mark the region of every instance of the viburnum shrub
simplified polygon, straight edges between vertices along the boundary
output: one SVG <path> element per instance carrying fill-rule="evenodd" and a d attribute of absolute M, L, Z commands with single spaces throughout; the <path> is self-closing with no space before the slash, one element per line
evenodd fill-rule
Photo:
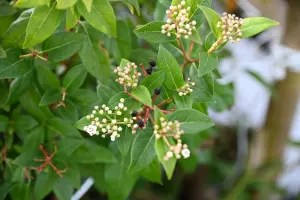
<path fill-rule="evenodd" d="M 125 199 L 139 180 L 143 178 L 155 183 L 161 183 L 165 171 L 167 179 L 171 179 L 178 162 L 183 168 L 196 168 L 199 143 L 213 135 L 201 134 L 215 125 L 207 114 L 208 108 L 221 111 L 233 104 L 233 92 L 232 85 L 222 85 L 214 81 L 220 77 L 217 67 L 219 51 L 229 42 L 237 43 L 279 23 L 266 18 L 256 17 L 243 19 L 231 14 L 224 13 L 222 17 L 212 9 L 210 0 L 162 1 L 144 2 L 142 11 L 137 0 L 109 1 L 105 0 L 17 0 L 17 1 L 0 1 L 1 44 L 0 53 L 0 132 L 1 138 L 0 165 L 0 199 L 43 199 L 49 194 L 55 195 L 58 199 L 69 200 L 87 177 L 93 177 L 97 189 L 103 193 L 107 193 L 110 199 Z M 124 9 L 124 5 L 129 8 L 131 14 Z"/>

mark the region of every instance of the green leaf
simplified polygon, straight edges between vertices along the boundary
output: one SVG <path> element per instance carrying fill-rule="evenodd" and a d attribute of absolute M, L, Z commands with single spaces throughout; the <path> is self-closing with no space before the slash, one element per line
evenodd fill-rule
<path fill-rule="evenodd" d="M 102 84 L 98 84 L 97 89 L 97 93 L 100 100 L 101 98 L 101 102 L 103 103 L 107 103 L 116 93 L 113 89 L 112 91 L 112 88 L 110 88 Z"/>
<path fill-rule="evenodd" d="M 70 200 L 72 198 L 73 192 L 73 187 L 69 184 L 68 183 L 65 179 L 59 179 L 56 183 L 53 189 L 55 196 L 60 200 Z"/>
<path fill-rule="evenodd" d="M 67 99 L 64 102 L 65 106 L 66 107 L 62 106 L 57 107 L 54 111 L 55 114 L 65 120 L 67 120 L 73 123 L 77 121 L 78 119 L 78 113 L 76 105 L 71 101 Z"/>
<path fill-rule="evenodd" d="M 22 95 L 27 89 L 31 84 L 33 79 L 33 75 L 32 71 L 31 71 L 26 74 L 20 77 L 13 80 L 10 85 L 8 97 L 7 104 L 11 104 L 14 103 L 19 100 L 19 99 Z"/>
<path fill-rule="evenodd" d="M 98 44 L 93 44 L 91 38 L 90 38 L 87 25 L 83 23 L 81 23 L 82 27 L 82 33 L 86 35 L 86 37 L 81 48 L 80 49 L 78 53 L 87 71 L 93 76 L 97 78 L 103 83 L 107 82 L 108 79 L 111 71 L 110 68 L 110 61 L 108 56 L 104 50 L 100 48 Z"/>
<path fill-rule="evenodd" d="M 0 89 L 1 93 L 0 100 L 0 108 L 6 105 L 7 101 L 8 101 L 9 89 L 9 83 L 5 80 L 0 80 Z"/>
<path fill-rule="evenodd" d="M 32 12 L 32 9 L 27 9 L 29 10 L 26 10 L 19 16 L 17 20 L 12 23 L 8 29 L 5 34 L 5 36 L 2 42 L 2 45 L 4 49 L 15 47 L 19 47 L 22 48 L 25 39 L 25 35 L 26 29 L 30 16 Z"/>
<path fill-rule="evenodd" d="M 39 103 L 39 106 L 45 106 L 56 103 L 60 100 L 61 100 L 62 97 L 61 92 L 59 89 L 50 89 L 44 93 Z"/>
<path fill-rule="evenodd" d="M 134 10 L 133 7 L 134 7 L 137 13 L 137 15 L 140 15 L 140 9 L 138 0 L 122 0 L 122 1 L 130 10 L 132 14 L 134 14 Z"/>
<path fill-rule="evenodd" d="M 233 86 L 232 84 L 222 85 L 217 83 L 215 86 L 214 98 L 216 101 L 216 103 L 214 104 L 210 104 L 210 107 L 214 109 L 215 111 L 220 112 L 225 111 L 229 106 L 233 105 L 234 101 L 234 93 Z"/>
<path fill-rule="evenodd" d="M 43 144 L 44 140 L 45 130 L 45 128 L 41 126 L 39 126 L 30 131 L 28 135 L 26 135 L 23 146 L 26 151 L 31 150 L 38 150 L 40 145 Z"/>
<path fill-rule="evenodd" d="M 162 45 L 159 46 L 158 59 L 157 57 L 158 67 L 159 69 L 164 71 L 165 72 L 165 76 L 164 85 L 171 90 L 178 89 L 184 84 L 184 80 L 183 78 L 182 71 L 176 60 L 169 51 L 165 49 Z"/>
<path fill-rule="evenodd" d="M 132 133 L 130 128 L 126 127 L 126 129 L 124 133 L 125 134 L 122 134 L 120 138 L 118 138 L 117 142 L 118 148 L 123 156 L 127 156 L 129 150 L 133 141 L 134 137 L 134 135 Z"/>
<path fill-rule="evenodd" d="M 161 33 L 162 29 L 162 25 L 166 24 L 164 23 L 166 22 L 158 21 L 153 21 L 138 28 L 134 30 L 134 33 L 139 37 L 145 40 L 150 43 L 162 43 L 171 42 L 176 40 L 176 36 L 175 33 L 171 32 L 171 36 L 169 37 L 165 34 L 163 34 Z"/>
<path fill-rule="evenodd" d="M 166 172 L 168 180 L 170 180 L 172 178 L 174 170 L 176 165 L 176 161 L 177 161 L 175 157 L 170 158 L 166 161 L 164 158 L 166 154 L 169 150 L 169 148 L 166 143 L 165 143 L 163 139 L 159 139 L 155 141 L 155 145 L 156 153 L 158 157 L 158 159 L 163 166 Z"/>
<path fill-rule="evenodd" d="M 55 160 L 64 161 L 68 160 L 68 157 L 73 154 L 75 150 L 81 146 L 83 143 L 84 145 L 84 140 L 82 139 L 66 137 L 56 143 L 57 147 L 57 152 L 55 156 Z"/>
<path fill-rule="evenodd" d="M 43 52 L 47 52 L 48 56 L 48 60 L 54 62 L 58 62 L 64 60 L 65 60 L 73 55 L 78 51 L 82 44 L 85 36 L 83 35 L 72 32 L 57 32 L 52 35 L 46 40 L 44 41 L 42 46 Z"/>
<path fill-rule="evenodd" d="M 39 164 L 41 163 L 37 163 L 33 158 L 43 158 L 43 154 L 41 152 L 38 148 L 29 148 L 24 151 L 17 157 L 13 160 L 13 164 L 24 167 L 33 167 L 41 165 Z M 34 144 L 34 140 L 33 138 L 32 144 Z"/>
<path fill-rule="evenodd" d="M 218 64 L 218 61 L 216 56 L 212 54 L 208 54 L 207 52 L 200 52 L 199 55 L 200 60 L 198 68 L 198 75 L 199 77 L 204 75 L 212 71 L 217 68 Z"/>
<path fill-rule="evenodd" d="M 18 0 L 14 5 L 14 7 L 23 8 L 30 8 L 42 6 L 49 3 L 49 0 Z"/>
<path fill-rule="evenodd" d="M 0 44 L 0 59 L 6 58 L 7 57 L 6 53 L 2 47 L 1 46 Z"/>
<path fill-rule="evenodd" d="M 53 3 L 50 7 L 46 6 L 35 8 L 29 20 L 26 30 L 25 42 L 23 46 L 23 48 L 29 48 L 43 41 L 51 35 L 59 25 L 61 21 L 62 13 L 62 11 L 55 9 L 56 3 Z"/>
<path fill-rule="evenodd" d="M 0 132 L 6 132 L 8 129 L 9 125 L 9 121 L 8 117 L 4 116 L 5 115 L 0 115 Z"/>
<path fill-rule="evenodd" d="M 67 121 L 63 120 L 59 118 L 53 118 L 47 121 L 47 127 L 54 131 L 59 135 L 65 136 L 66 137 L 70 137 L 77 138 L 81 139 L 82 137 L 80 134 L 80 132 L 74 128 L 72 124 Z"/>
<path fill-rule="evenodd" d="M 165 116 L 160 110 L 157 106 L 155 106 L 154 111 L 154 116 L 155 124 L 160 124 L 160 119 L 161 117 L 165 118 Z"/>
<path fill-rule="evenodd" d="M 89 13 L 90 11 L 91 13 L 92 5 L 93 0 L 81 0 Z"/>
<path fill-rule="evenodd" d="M 257 34 L 265 30 L 274 26 L 278 26 L 279 24 L 279 23 L 275 21 L 268 18 L 262 17 L 250 17 L 252 18 L 247 18 L 243 19 L 243 23 L 244 22 L 241 26 L 242 38 L 247 38 Z"/>
<path fill-rule="evenodd" d="M 0 187 L 0 200 L 5 200 L 5 198 L 7 195 L 12 189 L 15 184 L 16 183 L 10 182 L 4 182 L 6 183 L 2 183 Z"/>
<path fill-rule="evenodd" d="M 65 88 L 69 94 L 75 91 L 79 88 L 81 87 L 81 86 L 84 82 L 86 78 L 87 74 L 87 73 L 83 65 L 82 64 L 74 66 L 70 69 L 64 78 L 62 84 L 63 88 Z"/>
<path fill-rule="evenodd" d="M 138 100 L 144 104 L 150 106 L 151 108 L 152 104 L 152 101 L 151 96 L 149 91 L 145 86 L 141 85 L 131 91 L 132 96 L 133 96 Z"/>
<path fill-rule="evenodd" d="M 153 129 L 145 129 L 139 133 L 134 139 L 131 150 L 131 157 L 130 164 L 128 169 L 132 171 L 139 171 L 143 169 L 149 165 L 155 157 L 156 155 L 154 147 L 154 142 L 155 138 L 153 133 Z"/>
<path fill-rule="evenodd" d="M 72 8 L 68 8 L 66 12 L 66 30 L 69 30 L 75 27 L 77 24 L 80 18 L 80 15 L 77 10 L 76 7 L 70 7 Z"/>
<path fill-rule="evenodd" d="M 179 96 L 177 92 L 176 92 L 173 97 L 176 104 L 176 106 L 178 109 L 185 108 L 192 108 L 193 100 L 193 98 L 191 94 L 187 95 Z"/>
<path fill-rule="evenodd" d="M 27 73 L 32 70 L 33 66 L 31 61 L 25 58 L 20 58 L 20 55 L 22 55 L 22 51 L 20 49 L 16 49 L 12 48 L 14 49 L 9 49 L 5 51 L 7 58 L 3 59 L 0 60 L 0 79 L 15 78 L 19 77 Z"/>
<path fill-rule="evenodd" d="M 218 29 L 217 27 L 217 23 L 222 20 L 221 19 L 219 15 L 212 9 L 208 7 L 204 6 L 198 6 L 202 11 L 207 20 L 210 27 L 212 31 L 217 38 L 220 38 L 221 36 L 221 29 Z"/>
<path fill-rule="evenodd" d="M 77 0 L 57 0 L 57 3 L 56 8 L 59 9 L 66 9 L 76 4 Z"/>
<path fill-rule="evenodd" d="M 95 143 L 91 141 L 86 141 L 85 145 L 82 146 L 75 150 L 71 157 L 72 161 L 79 163 L 87 164 L 88 163 L 113 163 L 117 161 L 113 154 L 107 149 L 106 148 Z"/>
<path fill-rule="evenodd" d="M 108 105 L 111 108 L 115 108 L 113 107 L 117 106 L 120 101 L 120 100 L 122 97 L 125 101 L 124 105 L 128 108 L 129 111 L 134 110 L 138 108 L 140 108 L 141 104 L 142 103 L 138 102 L 134 99 L 123 92 L 120 92 L 115 95 L 109 100 Z"/>
<path fill-rule="evenodd" d="M 38 104 L 40 100 L 40 96 L 39 95 L 35 90 L 31 89 L 24 93 L 20 99 L 20 102 L 24 109 L 39 121 L 44 121 L 48 118 L 53 116 L 53 115 L 49 109 L 48 107 L 39 107 Z"/>
<path fill-rule="evenodd" d="M 34 189 L 34 195 L 36 199 L 44 199 L 53 189 L 57 180 L 59 179 L 59 176 L 53 172 L 51 170 L 50 173 L 47 173 L 43 172 L 38 175 L 35 182 Z"/>
<path fill-rule="evenodd" d="M 78 89 L 70 95 L 77 101 L 73 101 L 79 103 L 86 106 L 92 106 L 99 101 L 97 94 L 93 91 L 89 89 Z"/>
<path fill-rule="evenodd" d="M 89 12 L 86 7 L 85 4 L 80 1 L 76 4 L 77 8 L 81 15 L 85 18 L 87 22 L 100 31 L 110 36 L 116 37 L 117 35 L 116 22 L 116 18 L 113 10 L 108 0 L 104 0 L 98 1 L 94 0 L 92 3 L 91 7 L 91 11 Z"/>
<path fill-rule="evenodd" d="M 161 177 L 161 170 L 160 165 L 158 159 L 154 159 L 149 165 L 140 172 L 140 175 L 147 179 L 148 180 L 154 183 L 162 184 Z"/>
<path fill-rule="evenodd" d="M 76 164 L 73 164 L 71 163 L 68 169 L 64 174 L 64 177 L 68 182 L 70 184 L 76 188 L 80 189 L 81 183 L 80 171 Z"/>
<path fill-rule="evenodd" d="M 209 93 L 209 91 L 204 90 L 197 87 L 196 87 L 194 88 L 193 89 L 192 95 L 193 97 L 193 101 L 196 103 L 214 103 L 215 101 L 215 100 L 212 95 L 212 94 Z"/>
<path fill-rule="evenodd" d="M 84 117 L 83 117 L 78 121 L 74 124 L 74 127 L 80 130 L 85 131 L 82 129 L 86 126 L 87 126 L 91 124 L 90 120 L 87 119 L 85 115 Z"/>
<path fill-rule="evenodd" d="M 164 81 L 165 76 L 165 72 L 163 71 L 159 71 L 152 73 L 150 76 L 146 76 L 142 82 L 141 81 L 141 85 L 143 85 L 148 88 L 148 90 L 151 92 L 149 93 L 153 93 L 155 89 L 160 88 L 161 88 Z"/>
<path fill-rule="evenodd" d="M 170 121 L 173 120 L 177 120 L 179 121 L 181 125 L 181 129 L 187 134 L 196 134 L 203 130 L 207 129 L 213 126 L 214 126 L 214 124 L 208 116 L 196 110 L 190 109 L 180 109 L 171 114 L 167 115 L 167 117 Z"/>
<path fill-rule="evenodd" d="M 14 127 L 18 133 L 19 132 L 20 132 L 29 130 L 36 126 L 38 123 L 35 119 L 28 115 L 19 115 L 15 118 L 14 119 Z"/>
<path fill-rule="evenodd" d="M 37 78 L 41 87 L 45 91 L 52 89 L 58 89 L 60 87 L 60 83 L 56 75 L 48 68 L 43 66 L 39 66 L 38 68 L 37 66 Z"/>

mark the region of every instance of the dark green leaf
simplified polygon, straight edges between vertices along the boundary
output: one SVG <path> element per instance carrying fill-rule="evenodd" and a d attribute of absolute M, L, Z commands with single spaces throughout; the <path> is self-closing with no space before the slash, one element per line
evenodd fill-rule
<path fill-rule="evenodd" d="M 152 102 L 150 93 L 149 91 L 145 86 L 141 85 L 131 91 L 132 96 L 133 96 L 138 100 L 144 104 L 150 106 L 150 107 L 152 106 Z"/>
<path fill-rule="evenodd" d="M 119 103 L 121 98 L 123 98 L 125 100 L 124 104 L 128 109 L 129 110 L 134 110 L 140 107 L 141 103 L 136 101 L 136 100 L 129 96 L 123 92 L 120 92 L 115 95 L 109 100 L 108 105 L 109 107 L 113 108 Z"/>
<path fill-rule="evenodd" d="M 4 116 L 5 115 L 0 115 L 0 132 L 6 132 L 8 129 L 9 125 L 9 121 L 8 117 Z"/>
<path fill-rule="evenodd" d="M 155 21 L 144 25 L 134 30 L 134 33 L 139 37 L 151 43 L 160 43 L 171 42 L 176 40 L 176 36 L 175 33 L 171 33 L 171 35 L 169 38 L 166 34 L 162 34 L 162 25 L 166 24 L 165 22 L 159 21 Z"/>
<path fill-rule="evenodd" d="M 36 126 L 38 123 L 35 119 L 28 115 L 19 115 L 15 118 L 14 119 L 14 127 L 18 133 L 19 132 L 20 132 L 29 130 Z"/>
<path fill-rule="evenodd" d="M 77 121 L 78 119 L 78 113 L 76 105 L 71 101 L 67 99 L 64 102 L 65 106 L 66 107 L 62 106 L 57 107 L 54 111 L 58 116 L 65 120 L 67 120 L 73 123 Z"/>
<path fill-rule="evenodd" d="M 60 87 L 60 83 L 56 75 L 48 68 L 43 66 L 39 66 L 38 68 L 37 66 L 37 77 L 40 85 L 44 91 L 46 91 L 52 89 L 58 89 Z"/>
<path fill-rule="evenodd" d="M 116 93 L 113 89 L 112 91 L 112 88 L 110 88 L 102 84 L 99 84 L 97 87 L 97 93 L 100 100 L 101 98 L 101 102 L 103 103 L 107 103 Z"/>
<path fill-rule="evenodd" d="M 81 163 L 113 163 L 117 161 L 113 154 L 107 149 L 106 148 L 95 143 L 91 141 L 86 141 L 85 145 L 82 146 L 75 150 L 71 157 L 74 162 Z"/>
<path fill-rule="evenodd" d="M 0 107 L 5 106 L 8 100 L 9 90 L 9 85 L 7 81 L 5 80 L 0 80 L 0 89 L 1 93 L 0 98 Z"/>
<path fill-rule="evenodd" d="M 25 42 L 23 46 L 23 48 L 28 48 L 33 46 L 41 42 L 50 36 L 55 30 L 59 25 L 61 20 L 62 15 L 62 11 L 55 9 L 56 3 L 53 3 L 50 7 L 46 6 L 42 6 L 34 9 L 34 10 L 29 20 L 26 30 Z"/>
<path fill-rule="evenodd" d="M 210 107 L 214 109 L 215 111 L 220 112 L 224 111 L 224 110 L 228 109 L 229 106 L 233 105 L 234 101 L 234 92 L 232 84 L 224 85 L 218 84 L 218 82 L 215 86 L 214 98 L 216 101 L 216 103 L 214 104 L 210 104 Z"/>
<path fill-rule="evenodd" d="M 35 128 L 27 135 L 26 136 L 24 142 L 24 149 L 26 149 L 26 151 L 31 150 L 38 150 L 40 145 L 43 144 L 45 131 L 45 128 L 41 126 L 39 126 Z"/>
<path fill-rule="evenodd" d="M 196 110 L 190 109 L 180 109 L 182 110 L 178 110 L 171 114 L 167 115 L 167 118 L 170 120 L 177 120 L 179 121 L 181 125 L 181 129 L 187 134 L 195 134 L 200 132 L 201 131 L 211 127 L 215 125 L 214 124 L 208 116 Z"/>
<path fill-rule="evenodd" d="M 58 62 L 66 59 L 70 57 L 76 53 L 79 49 L 81 46 L 85 36 L 83 35 L 72 32 L 57 32 L 52 35 L 46 40 L 44 41 L 42 47 L 44 53 L 45 51 L 48 55 L 48 59 L 49 61 Z"/>
<path fill-rule="evenodd" d="M 77 90 L 84 82 L 87 75 L 87 73 L 83 65 L 82 64 L 74 66 L 70 69 L 64 78 L 62 84 L 63 88 L 65 88 L 69 94 Z"/>
<path fill-rule="evenodd" d="M 198 75 L 199 77 L 204 75 L 208 73 L 217 68 L 218 64 L 218 61 L 216 56 L 212 54 L 208 54 L 207 52 L 200 52 L 199 55 L 200 60 L 198 68 Z"/>
<path fill-rule="evenodd" d="M 0 45 L 0 59 L 6 58 L 7 57 L 6 53 L 2 47 Z"/>
<path fill-rule="evenodd" d="M 1 183 L 0 190 L 0 200 L 5 200 L 5 198 L 7 195 L 12 189 L 15 184 L 16 183 L 10 182 L 6 182 L 2 184 Z"/>
<path fill-rule="evenodd" d="M 68 164 L 70 165 L 68 169 L 64 174 L 64 177 L 69 183 L 70 184 L 76 188 L 80 188 L 81 184 L 81 183 L 80 171 L 76 164 Z"/>
<path fill-rule="evenodd" d="M 70 155 L 78 148 L 83 144 L 84 144 L 84 140 L 76 138 L 64 137 L 66 138 L 64 138 L 60 140 L 56 143 L 57 147 L 57 152 L 55 156 L 55 160 L 58 160 L 63 161 L 67 160 Z"/>
<path fill-rule="evenodd" d="M 187 95 L 179 96 L 177 92 L 176 92 L 173 97 L 176 104 L 176 106 L 178 109 L 185 108 L 192 108 L 193 100 L 193 98 L 191 94 Z"/>
<path fill-rule="evenodd" d="M 59 176 L 53 172 L 48 173 L 42 172 L 37 177 L 36 182 L 35 180 L 34 191 L 34 195 L 36 199 L 44 199 L 53 189 L 57 180 L 59 179 Z"/>
<path fill-rule="evenodd" d="M 215 101 L 215 100 L 211 94 L 210 94 L 208 90 L 204 89 L 206 90 L 201 89 L 197 87 L 193 88 L 192 97 L 193 95 L 193 101 L 196 103 L 214 103 Z"/>
<path fill-rule="evenodd" d="M 134 139 L 134 135 L 132 133 L 131 129 L 127 127 L 126 128 L 126 129 L 124 133 L 124 135 L 123 133 L 119 139 L 118 137 L 117 144 L 120 151 L 123 156 L 127 156 L 129 150 Z"/>
<path fill-rule="evenodd" d="M 5 52 L 8 58 L 2 59 L 0 61 L 0 79 L 12 78 L 16 78 L 21 76 L 27 73 L 32 70 L 33 66 L 31 61 L 25 58 L 20 58 L 21 54 L 22 56 L 22 51 L 19 49 L 9 49 Z"/>
<path fill-rule="evenodd" d="M 153 129 L 145 129 L 139 133 L 134 139 L 131 150 L 131 157 L 129 169 L 133 171 L 139 171 L 143 169 L 149 165 L 155 157 L 156 155 L 154 147 L 154 142 L 155 138 L 153 133 Z"/>
<path fill-rule="evenodd" d="M 153 72 L 150 76 L 145 77 L 143 81 L 141 82 L 141 86 L 142 85 L 146 86 L 151 94 L 153 93 L 155 89 L 160 88 L 161 88 L 164 81 L 165 76 L 165 72 L 163 71 Z"/>
<path fill-rule="evenodd" d="M 165 78 L 164 83 L 166 87 L 173 90 L 175 89 L 179 89 L 184 83 L 183 74 L 182 76 L 182 71 L 176 60 L 169 51 L 165 49 L 162 45 L 159 46 L 158 59 L 157 57 L 158 64 L 158 68 L 164 71 L 165 73 Z"/>
<path fill-rule="evenodd" d="M 44 106 L 56 103 L 60 100 L 61 100 L 62 97 L 60 89 L 50 89 L 46 92 L 45 92 L 41 99 L 39 103 L 39 106 Z"/>
<path fill-rule="evenodd" d="M 274 26 L 278 26 L 279 24 L 279 23 L 273 20 L 263 17 L 250 17 L 252 18 L 247 18 L 243 19 L 244 22 L 241 27 L 242 37 L 243 38 L 247 38 L 257 34 L 265 30 Z"/>
<path fill-rule="evenodd" d="M 97 78 L 103 83 L 107 82 L 108 79 L 110 74 L 110 63 L 109 58 L 105 51 L 96 44 L 93 44 L 88 32 L 87 25 L 83 23 L 81 23 L 82 27 L 81 25 L 83 31 L 82 32 L 86 37 L 84 41 L 82 46 L 79 51 L 79 55 L 87 71 L 92 75 Z"/>
<path fill-rule="evenodd" d="M 63 179 L 59 179 L 56 183 L 53 189 L 54 193 L 59 200 L 70 200 L 72 197 L 73 193 L 73 189 L 71 185 L 70 184 L 69 185 L 67 181 Z"/>
<path fill-rule="evenodd" d="M 161 170 L 159 162 L 157 159 L 154 159 L 150 164 L 150 165 L 143 169 L 140 173 L 140 174 L 148 180 L 155 183 L 162 184 L 161 179 Z"/>
<path fill-rule="evenodd" d="M 113 10 L 108 0 L 103 0 L 99 1 L 93 0 L 95 1 L 92 1 L 91 9 L 90 13 L 87 9 L 84 3 L 81 1 L 78 2 L 77 5 L 78 10 L 80 13 L 87 21 L 90 24 L 95 28 L 109 36 L 117 37 L 116 22 L 116 18 Z"/>
<path fill-rule="evenodd" d="M 52 129 L 54 131 L 59 135 L 61 135 L 67 137 L 80 138 L 78 139 L 82 138 L 79 131 L 74 128 L 72 124 L 67 121 L 65 121 L 59 118 L 53 118 L 49 120 L 48 119 L 47 124 L 48 128 Z"/>

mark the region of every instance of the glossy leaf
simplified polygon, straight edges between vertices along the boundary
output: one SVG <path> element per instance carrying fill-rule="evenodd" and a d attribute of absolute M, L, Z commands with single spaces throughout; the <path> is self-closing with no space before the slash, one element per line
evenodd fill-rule
<path fill-rule="evenodd" d="M 42 46 L 43 52 L 47 53 L 48 55 L 48 60 L 54 62 L 58 62 L 66 59 L 70 57 L 76 53 L 78 51 L 82 44 L 85 36 L 83 35 L 72 32 L 57 32 L 52 35 L 46 40 L 44 41 Z"/>
<path fill-rule="evenodd" d="M 29 130 L 36 126 L 38 123 L 35 119 L 28 115 L 20 115 L 15 118 L 14 119 L 14 127 L 18 132 L 25 131 Z"/>
<path fill-rule="evenodd" d="M 25 58 L 20 58 L 20 55 L 22 55 L 22 51 L 20 49 L 16 49 L 12 48 L 14 49 L 9 49 L 5 51 L 5 52 L 7 56 L 6 58 L 0 60 L 0 79 L 12 78 L 16 78 L 21 76 L 27 73 L 32 70 L 33 66 L 32 67 L 32 63 L 29 59 Z"/>
<path fill-rule="evenodd" d="M 179 121 L 181 125 L 181 129 L 187 134 L 194 134 L 198 133 L 203 130 L 207 129 L 213 126 L 214 126 L 214 124 L 208 116 L 196 110 L 192 109 L 181 109 L 176 111 L 171 114 L 167 115 L 167 118 L 170 120 L 177 120 Z"/>
<path fill-rule="evenodd" d="M 152 104 L 152 101 L 151 96 L 149 91 L 145 86 L 141 85 L 136 88 L 134 88 L 131 92 L 132 96 L 136 98 L 138 100 L 144 104 L 150 106 L 151 108 Z"/>
<path fill-rule="evenodd" d="M 2 132 L 6 132 L 8 130 L 9 124 L 9 118 L 3 115 L 0 115 L 0 131 Z"/>
<path fill-rule="evenodd" d="M 93 0 L 95 1 L 92 1 L 91 9 L 90 13 L 87 9 L 84 3 L 81 1 L 78 2 L 77 7 L 79 12 L 87 21 L 90 24 L 95 28 L 109 36 L 117 37 L 116 22 L 116 18 L 113 10 L 108 0 L 103 0 L 99 1 Z"/>
<path fill-rule="evenodd" d="M 60 24 L 62 15 L 62 11 L 55 9 L 56 3 L 53 3 L 50 7 L 46 6 L 39 7 L 35 9 L 30 17 L 26 30 L 25 42 L 23 46 L 23 48 L 28 48 L 33 46 L 41 42 L 50 36 Z"/>
<path fill-rule="evenodd" d="M 243 19 L 243 23 L 244 22 L 241 26 L 242 38 L 247 38 L 257 34 L 265 30 L 274 26 L 278 26 L 279 24 L 279 23 L 275 21 L 268 18 L 262 17 L 250 17 L 252 18 L 247 18 Z"/>
<path fill-rule="evenodd" d="M 212 9 L 208 7 L 204 6 L 199 6 L 199 7 L 202 11 L 207 20 L 210 27 L 215 36 L 218 38 L 221 36 L 221 31 L 219 30 L 222 30 L 217 28 L 217 23 L 222 20 L 221 19 L 219 15 Z"/>
<path fill-rule="evenodd" d="M 80 18 L 80 15 L 77 10 L 76 7 L 71 7 L 67 9 L 66 14 L 66 30 L 70 30 L 70 29 L 75 27 L 78 22 Z"/>
<path fill-rule="evenodd" d="M 47 121 L 47 127 L 52 130 L 56 132 L 57 135 L 68 137 L 79 138 L 79 139 L 82 138 L 82 137 L 79 131 L 74 128 L 72 124 L 67 121 L 63 120 L 59 118 L 52 118 Z"/>
<path fill-rule="evenodd" d="M 59 89 L 50 89 L 46 91 L 43 95 L 39 103 L 39 106 L 45 106 L 56 103 L 60 100 L 61 100 L 62 97 L 61 92 Z"/>
<path fill-rule="evenodd" d="M 82 64 L 74 66 L 70 69 L 64 78 L 62 84 L 63 88 L 65 88 L 69 94 L 75 91 L 79 88 L 81 87 L 81 86 L 84 82 L 86 78 L 87 74 L 87 73 L 83 65 Z"/>
<path fill-rule="evenodd" d="M 14 5 L 14 7 L 23 8 L 28 8 L 37 7 L 45 5 L 49 3 L 49 0 L 18 0 Z"/>
<path fill-rule="evenodd" d="M 182 71 L 176 60 L 169 51 L 165 49 L 162 45 L 159 46 L 158 59 L 157 57 L 158 67 L 159 69 L 164 71 L 165 73 L 165 78 L 164 83 L 166 87 L 173 90 L 175 89 L 179 89 L 184 83 L 183 74 L 182 76 Z"/>
<path fill-rule="evenodd" d="M 161 177 L 162 172 L 161 171 L 160 165 L 158 159 L 154 159 L 147 167 L 142 170 L 141 170 L 140 174 L 145 178 L 150 181 L 155 183 L 162 184 Z"/>
<path fill-rule="evenodd" d="M 156 153 L 158 157 L 158 159 L 162 164 L 164 168 L 167 175 L 167 178 L 170 180 L 172 178 L 174 170 L 176 165 L 176 161 L 177 161 L 175 157 L 170 158 L 166 161 L 164 158 L 166 154 L 169 150 L 169 148 L 166 143 L 165 143 L 163 139 L 159 139 L 155 141 L 155 145 Z"/>
<path fill-rule="evenodd" d="M 43 66 L 39 66 L 38 68 L 37 66 L 37 77 L 40 85 L 44 91 L 46 91 L 52 89 L 58 89 L 60 87 L 60 83 L 56 75 L 48 68 Z"/>
<path fill-rule="evenodd" d="M 130 162 L 129 169 L 133 171 L 139 171 L 143 169 L 149 165 L 155 157 L 156 155 L 154 147 L 154 143 L 155 139 L 153 132 L 153 129 L 146 129 L 142 131 L 141 131 L 134 139 L 131 150 L 131 158 Z"/>
<path fill-rule="evenodd" d="M 120 138 L 117 139 L 117 142 L 118 148 L 123 156 L 127 156 L 128 153 L 132 143 L 134 139 L 134 135 L 132 133 L 131 128 L 126 127 L 126 131 L 125 129 L 124 134 L 122 134 Z"/>
<path fill-rule="evenodd" d="M 59 9 L 66 9 L 74 5 L 76 5 L 74 4 L 78 1 L 76 0 L 57 0 L 57 3 L 56 8 Z"/>
<path fill-rule="evenodd" d="M 154 21 L 137 28 L 134 31 L 137 36 L 151 43 L 162 43 L 171 42 L 176 40 L 176 36 L 175 33 L 171 33 L 171 36 L 169 37 L 165 34 L 163 34 L 161 33 L 162 29 L 162 25 L 166 24 L 165 22 L 159 21 Z"/>
<path fill-rule="evenodd" d="M 163 71 L 158 71 L 153 73 L 149 76 L 145 77 L 143 81 L 142 80 L 141 85 L 143 85 L 148 88 L 148 89 L 151 95 L 156 90 L 154 89 L 161 88 L 164 81 L 165 76 L 165 72 Z"/>
<path fill-rule="evenodd" d="M 141 103 L 136 101 L 136 100 L 129 96 L 123 92 L 120 92 L 115 95 L 109 100 L 108 105 L 109 107 L 114 108 L 119 103 L 121 98 L 123 98 L 125 100 L 124 104 L 128 109 L 129 110 L 134 110 L 140 107 L 141 105 Z"/>
<path fill-rule="evenodd" d="M 207 52 L 200 52 L 199 55 L 200 60 L 198 68 L 198 75 L 199 77 L 204 75 L 210 72 L 218 67 L 218 61 L 216 56 L 212 54 L 208 54 Z"/>
<path fill-rule="evenodd" d="M 177 108 L 179 109 L 184 108 L 192 108 L 193 100 L 193 98 L 191 94 L 187 95 L 179 96 L 177 92 L 176 92 L 173 97 Z"/>

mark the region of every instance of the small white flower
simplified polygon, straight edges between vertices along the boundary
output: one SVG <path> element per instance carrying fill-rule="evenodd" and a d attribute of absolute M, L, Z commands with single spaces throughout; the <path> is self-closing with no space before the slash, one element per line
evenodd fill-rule
<path fill-rule="evenodd" d="M 124 104 L 122 103 L 120 103 L 118 104 L 119 108 L 123 108 L 124 106 Z"/>
<path fill-rule="evenodd" d="M 115 120 L 111 120 L 112 124 L 116 124 L 118 122 Z"/>
<path fill-rule="evenodd" d="M 186 148 L 182 150 L 181 153 L 184 158 L 186 158 L 190 157 L 190 150 Z"/>

